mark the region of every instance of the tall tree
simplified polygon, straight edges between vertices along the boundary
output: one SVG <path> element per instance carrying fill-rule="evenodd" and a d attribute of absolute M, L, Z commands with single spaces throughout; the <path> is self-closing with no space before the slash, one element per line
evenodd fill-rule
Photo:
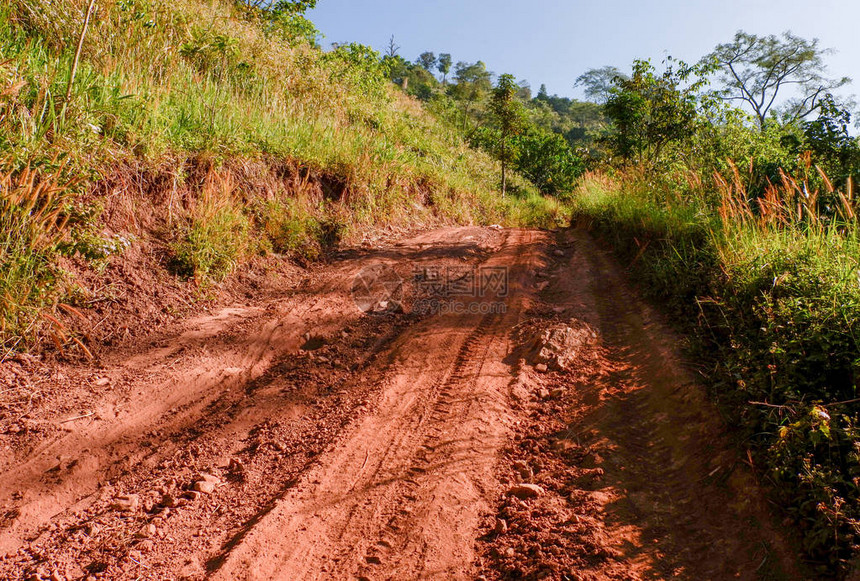
<path fill-rule="evenodd" d="M 396 57 L 401 47 L 396 44 L 395 37 L 393 34 L 390 38 L 386 51 L 385 56 L 391 58 Z"/>
<path fill-rule="evenodd" d="M 312 9 L 316 6 L 318 0 L 279 0 L 273 4 L 273 10 L 277 12 L 281 12 L 294 15 L 304 14 L 307 10 Z"/>
<path fill-rule="evenodd" d="M 675 72 L 671 66 L 661 75 L 656 74 L 653 66 L 647 61 L 638 60 L 634 62 L 632 77 L 626 80 L 616 76 L 615 85 L 604 107 L 605 114 L 613 123 L 615 131 L 608 139 L 609 146 L 626 161 L 631 161 L 651 167 L 661 159 L 661 155 L 668 144 L 679 142 L 693 135 L 697 118 L 695 91 L 699 88 L 695 84 L 683 89 L 679 88 L 686 78 L 685 65 L 681 65 L 682 72 Z"/>
<path fill-rule="evenodd" d="M 239 3 L 249 8 L 267 10 L 278 13 L 293 15 L 299 15 L 304 14 L 307 10 L 312 9 L 316 6 L 318 0 L 279 0 L 274 2 L 271 0 L 239 0 Z"/>
<path fill-rule="evenodd" d="M 443 84 L 447 85 L 447 76 L 451 69 L 452 63 L 452 58 L 451 54 L 447 53 L 443 53 L 439 55 L 437 62 L 437 69 L 443 76 Z"/>
<path fill-rule="evenodd" d="M 490 110 L 500 133 L 499 144 L 499 157 L 501 161 L 501 181 L 502 195 L 506 196 L 507 182 L 507 166 L 513 159 L 513 153 L 510 141 L 514 136 L 519 134 L 523 130 L 524 122 L 524 114 L 522 103 L 517 99 L 517 94 L 520 87 L 516 82 L 515 77 L 509 74 L 504 74 L 499 77 L 497 85 L 494 89 L 490 103 Z"/>
<path fill-rule="evenodd" d="M 549 98 L 547 88 L 545 84 L 541 84 L 536 98 L 542 100 L 548 100 Z"/>
<path fill-rule="evenodd" d="M 627 79 L 627 76 L 614 66 L 606 66 L 599 68 L 589 69 L 577 78 L 574 87 L 582 87 L 586 98 L 598 104 L 605 104 L 609 98 L 616 78 L 622 79 Z"/>
<path fill-rule="evenodd" d="M 437 60 L 436 55 L 432 52 L 423 52 L 418 56 L 417 64 L 418 64 L 428 71 L 432 71 L 436 64 Z"/>
<path fill-rule="evenodd" d="M 819 109 L 817 118 L 802 124 L 807 144 L 815 156 L 816 164 L 823 168 L 831 179 L 840 181 L 857 176 L 860 172 L 860 142 L 850 134 L 849 127 L 852 115 L 849 110 L 840 106 L 832 96 L 828 94 L 821 98 L 821 105 Z"/>
<path fill-rule="evenodd" d="M 779 110 L 786 122 L 794 122 L 807 117 L 822 106 L 822 97 L 850 82 L 850 78 L 832 79 L 825 76 L 826 70 L 823 57 L 833 51 L 820 48 L 818 38 L 810 41 L 787 32 L 778 37 L 774 35 L 760 37 L 739 30 L 731 42 L 719 45 L 702 62 L 718 71 L 718 79 L 725 87 L 717 93 L 722 99 L 746 103 L 757 118 L 760 128 L 764 128 L 770 112 Z M 777 98 L 790 90 L 794 93 L 781 104 Z"/>
<path fill-rule="evenodd" d="M 492 73 L 486 70 L 485 62 L 479 61 L 473 64 L 462 62 L 457 63 L 455 70 L 455 85 L 451 87 L 450 92 L 461 103 L 463 119 L 463 132 L 467 133 L 469 117 L 492 89 Z"/>

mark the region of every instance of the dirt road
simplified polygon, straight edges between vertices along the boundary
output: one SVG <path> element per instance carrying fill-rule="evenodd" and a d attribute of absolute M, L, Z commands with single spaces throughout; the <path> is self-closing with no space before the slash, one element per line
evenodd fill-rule
<path fill-rule="evenodd" d="M 678 359 L 673 337 L 629 288 L 619 267 L 586 234 L 476 228 L 454 228 L 429 232 L 385 248 L 345 251 L 290 292 L 180 323 L 146 342 L 123 346 L 104 356 L 100 365 L 45 368 L 23 362 L 17 379 L 63 385 L 79 410 L 36 399 L 26 416 L 2 419 L 0 479 L 0 577 L 11 579 L 514 579 L 726 579 L 789 578 L 800 575 L 751 475 L 725 442 L 717 415 Z M 535 338 L 548 328 L 572 328 L 564 369 L 535 361 Z"/>

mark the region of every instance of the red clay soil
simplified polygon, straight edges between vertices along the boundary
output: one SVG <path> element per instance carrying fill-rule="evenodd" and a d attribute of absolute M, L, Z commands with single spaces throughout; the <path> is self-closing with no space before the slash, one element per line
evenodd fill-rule
<path fill-rule="evenodd" d="M 236 304 L 167 326 L 141 339 L 119 337 L 99 353 L 99 363 L 59 362 L 22 356 L 3 365 L 0 383 L 0 578 L 7 579 L 759 579 L 803 577 L 746 465 L 729 448 L 717 415 L 677 357 L 674 338 L 634 296 L 617 265 L 584 234 L 484 228 L 453 228 L 428 232 L 386 247 L 343 251 L 330 265 L 262 293 L 252 289 Z M 523 338 L 559 322 L 589 332 L 569 370 L 544 371 L 533 362 Z M 506 291 L 492 300 L 480 292 L 463 293 L 441 313 L 414 309 L 440 272 L 460 292 L 472 273 L 493 273 L 508 272 Z M 355 306 L 356 280 L 381 269 L 403 282 L 366 314 Z"/>

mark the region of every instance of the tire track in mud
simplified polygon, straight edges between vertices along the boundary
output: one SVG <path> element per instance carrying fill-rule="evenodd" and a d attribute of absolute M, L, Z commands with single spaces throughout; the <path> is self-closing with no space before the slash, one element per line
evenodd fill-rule
<path fill-rule="evenodd" d="M 512 424 L 506 395 L 514 374 L 504 360 L 508 354 L 508 332 L 523 312 L 529 292 L 523 286 L 527 266 L 539 259 L 539 243 L 544 236 L 533 232 L 516 232 L 486 263 L 511 265 L 514 289 L 505 314 L 435 316 L 410 329 L 392 348 L 393 367 L 375 411 L 334 449 L 326 454 L 281 503 L 226 559 L 222 568 L 212 574 L 211 579 L 370 579 L 469 578 L 473 570 L 475 534 L 488 505 L 496 453 L 508 436 Z"/>
<path fill-rule="evenodd" d="M 399 363 L 388 354 L 394 341 L 416 320 L 396 325 L 388 339 L 367 341 L 344 371 L 334 372 L 335 365 L 312 358 L 297 364 L 292 387 L 281 385 L 290 371 L 282 366 L 301 345 L 304 330 L 335 332 L 354 323 L 339 304 L 347 305 L 349 276 L 374 260 L 395 264 L 432 260 L 481 261 L 502 243 L 500 234 L 473 228 L 448 230 L 419 236 L 433 242 L 404 243 L 390 250 L 363 252 L 326 272 L 322 285 L 307 286 L 287 301 L 289 307 L 273 302 L 236 324 L 230 316 L 203 318 L 178 338 L 165 334 L 144 352 L 116 358 L 108 364 L 139 377 L 123 417 L 95 423 L 58 441 L 43 442 L 47 449 L 78 441 L 81 455 L 99 459 L 60 469 L 56 483 L 45 481 L 16 504 L 34 509 L 13 530 L 5 519 L 0 534 L 22 547 L 16 554 L 0 555 L 0 577 L 15 579 L 58 572 L 72 578 L 98 571 L 112 579 L 200 577 L 207 566 L 217 570 L 220 557 L 242 541 L 317 461 L 319 456 L 348 426 L 367 414 L 373 395 Z M 226 480 L 216 492 L 168 510 L 158 504 L 162 489 L 176 496 L 185 495 L 195 469 L 214 472 Z M 37 477 L 53 462 L 43 451 L 0 475 L 0 486 L 17 487 L 15 474 L 27 469 Z M 110 509 L 114 495 L 142 492 L 139 511 L 124 515 Z M 317 385 L 315 394 L 300 395 L 296 420 L 280 392 L 309 384 Z M 368 334 L 385 333 L 387 323 L 374 319 L 366 324 Z M 238 457 L 245 465 L 245 475 L 234 474 L 227 464 Z M 137 532 L 151 525 L 158 525 L 154 538 Z M 46 512 L 38 507 L 47 500 L 62 510 Z M 106 430 L 120 430 L 120 438 L 105 438 Z M 260 346 L 249 351 L 241 347 L 250 340 Z M 333 368 L 316 381 L 320 368 Z M 195 528 L 212 532 L 199 536 Z M 457 342 L 447 338 L 448 350 Z"/>
<path fill-rule="evenodd" d="M 462 344 L 448 373 L 437 382 L 432 391 L 433 404 L 428 414 L 428 420 L 422 428 L 423 434 L 408 469 L 409 477 L 403 480 L 402 488 L 391 505 L 405 507 L 419 500 L 422 481 L 432 471 L 446 447 L 438 440 L 445 430 L 441 427 L 447 422 L 457 420 L 459 416 L 467 415 L 468 410 L 457 409 L 461 405 L 457 400 L 456 387 L 464 382 L 477 378 L 480 374 L 491 345 L 487 340 L 496 330 L 500 321 L 499 314 L 489 314 L 484 316 Z M 407 550 L 411 512 L 400 509 L 387 520 L 384 531 L 390 535 L 382 534 L 376 544 L 376 551 L 386 554 L 386 560 L 402 560 Z M 426 559 L 426 554 L 418 554 L 418 561 Z M 390 537 L 400 538 L 401 542 L 392 541 Z"/>

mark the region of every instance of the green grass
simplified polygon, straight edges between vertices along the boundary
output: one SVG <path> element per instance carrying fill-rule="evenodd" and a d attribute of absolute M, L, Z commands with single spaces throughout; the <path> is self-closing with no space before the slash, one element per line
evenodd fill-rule
<path fill-rule="evenodd" d="M 713 393 L 723 406 L 743 446 L 750 448 L 776 499 L 801 530 L 806 558 L 824 575 L 845 575 L 860 550 L 860 436 L 858 425 L 857 383 L 860 370 L 860 250 L 857 221 L 825 220 L 821 215 L 778 224 L 752 212 L 748 218 L 716 208 L 717 190 L 695 192 L 593 176 L 582 185 L 574 214 L 615 246 L 647 294 L 664 306 L 695 341 L 697 355 L 713 369 L 709 376 Z"/>

